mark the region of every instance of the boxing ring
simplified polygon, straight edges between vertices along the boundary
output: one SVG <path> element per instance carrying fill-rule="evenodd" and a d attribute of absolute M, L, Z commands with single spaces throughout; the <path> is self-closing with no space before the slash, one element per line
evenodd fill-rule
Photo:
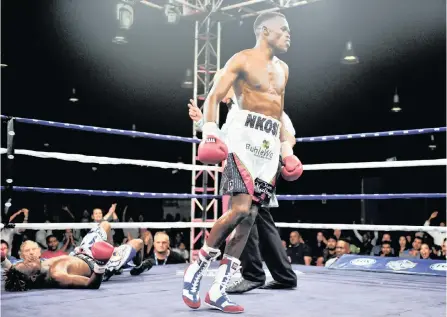
<path fill-rule="evenodd" d="M 298 290 L 255 290 L 242 295 L 232 295 L 235 301 L 245 306 L 246 312 L 242 315 L 253 317 L 271 316 L 292 317 L 300 316 L 311 317 L 331 316 L 354 317 L 362 316 L 375 317 L 383 316 L 426 317 L 445 316 L 445 296 L 446 286 L 444 278 L 429 276 L 419 276 L 388 273 L 379 274 L 375 273 L 336 271 L 318 267 L 293 266 L 298 276 Z M 203 308 L 193 311 L 186 307 L 181 299 L 183 265 L 154 267 L 148 272 L 136 277 L 125 274 L 118 276 L 103 284 L 99 290 L 57 290 L 29 291 L 25 293 L 2 293 L 2 316 L 27 317 L 31 316 L 38 317 L 76 317 L 93 315 L 97 317 L 126 316 L 161 316 L 165 317 L 208 316 L 216 316 L 223 313 Z M 202 282 L 204 290 L 210 286 L 213 278 L 205 276 Z"/>
<path fill-rule="evenodd" d="M 246 307 L 245 316 L 269 316 L 276 314 L 283 316 L 345 316 L 443 316 L 446 308 L 445 294 L 446 290 L 445 272 L 447 268 L 445 262 L 439 261 L 433 274 L 406 274 L 405 267 L 394 272 L 377 272 L 358 269 L 351 270 L 293 265 L 298 278 L 298 288 L 294 290 L 255 290 L 242 295 L 232 295 L 237 302 Z M 2 290 L 1 310 L 4 316 L 22 316 L 47 317 L 63 315 L 68 317 L 94 313 L 97 317 L 126 315 L 130 312 L 134 315 L 193 316 L 207 316 L 215 312 L 203 307 L 196 311 L 189 310 L 181 301 L 182 277 L 186 265 L 170 265 L 153 268 L 139 276 L 131 276 L 125 272 L 102 284 L 100 290 L 66 290 L 54 289 L 29 291 L 25 293 L 9 293 Z M 183 142 L 198 143 L 199 139 L 114 129 L 32 119 L 1 116 L 8 121 L 8 147 L 1 149 L 1 153 L 7 156 L 8 161 L 13 161 L 15 155 L 24 155 L 44 159 L 54 159 L 84 163 L 107 164 L 116 165 L 120 164 L 181 170 L 219 172 L 221 168 L 217 166 L 204 166 L 188 164 L 88 156 L 74 153 L 41 152 L 14 148 L 14 122 L 91 132 Z M 218 195 L 179 193 L 156 193 L 65 188 L 46 188 L 22 186 L 12 186 L 13 180 L 7 179 L 8 186 L 2 187 L 3 192 L 14 191 L 98 196 L 131 197 L 138 199 L 161 199 L 165 198 L 184 199 L 220 199 Z M 343 169 L 446 166 L 446 159 L 351 163 L 305 164 L 304 171 Z M 446 198 L 445 193 L 393 193 L 388 194 L 278 195 L 278 200 L 415 199 Z M 294 223 L 276 223 L 277 227 L 293 228 L 398 231 L 434 231 L 446 233 L 445 227 L 369 225 Z M 445 133 L 446 127 L 435 128 L 298 138 L 296 142 L 321 142 L 393 136 L 407 136 L 430 133 Z M 213 222 L 156 222 L 112 223 L 112 228 L 146 228 L 157 229 L 180 228 L 211 228 Z M 93 227 L 92 223 L 17 223 L 15 228 L 30 229 L 80 229 Z M 203 281 L 203 291 L 210 285 L 215 268 L 215 264 Z"/>

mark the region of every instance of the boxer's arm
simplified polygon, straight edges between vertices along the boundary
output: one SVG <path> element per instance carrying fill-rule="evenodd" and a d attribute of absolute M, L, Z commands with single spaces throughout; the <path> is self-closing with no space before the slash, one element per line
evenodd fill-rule
<path fill-rule="evenodd" d="M 287 142 L 291 141 L 290 135 L 291 134 L 287 132 L 286 127 L 286 123 L 285 123 L 283 114 L 284 110 L 284 106 L 285 88 L 287 84 L 289 75 L 289 69 L 286 63 L 285 63 L 281 61 L 281 64 L 284 70 L 285 76 L 285 81 L 284 88 L 283 92 L 281 96 L 281 118 L 280 141 L 283 142 Z M 295 143 L 295 139 L 291 145 L 293 147 Z"/>
<path fill-rule="evenodd" d="M 217 116 L 217 107 L 219 102 L 224 99 L 229 90 L 232 88 L 233 84 L 243 70 L 243 66 L 245 62 L 246 58 L 243 53 L 237 53 L 227 62 L 225 66 L 222 70 L 221 74 L 214 84 L 204 103 L 204 118 L 205 123 L 210 122 L 216 122 Z"/>

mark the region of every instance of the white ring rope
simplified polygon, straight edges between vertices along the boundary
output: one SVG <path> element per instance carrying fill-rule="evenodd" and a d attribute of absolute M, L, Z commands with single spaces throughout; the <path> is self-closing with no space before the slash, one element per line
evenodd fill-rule
<path fill-rule="evenodd" d="M 196 165 L 180 163 L 174 163 L 154 161 L 127 159 L 104 157 L 90 156 L 79 154 L 71 154 L 55 152 L 46 152 L 29 150 L 17 149 L 14 154 L 24 155 L 41 158 L 49 158 L 84 163 L 100 164 L 119 165 L 132 165 L 148 167 L 155 167 L 167 169 L 196 170 L 221 171 L 221 167 L 212 166 Z M 303 169 L 309 171 L 314 170 L 337 170 L 358 169 L 381 168 L 415 167 L 422 166 L 447 166 L 447 159 L 435 159 L 433 160 L 421 160 L 399 161 L 368 162 L 346 163 L 305 164 Z M 6 154 L 8 150 L 1 148 L 1 154 Z"/>
<path fill-rule="evenodd" d="M 337 224 L 305 223 L 281 223 L 275 223 L 276 227 L 282 228 L 313 229 L 332 229 L 349 230 L 372 231 L 414 231 L 437 232 L 447 233 L 447 227 L 423 226 L 389 225 L 371 225 L 349 224 Z M 215 222 L 142 222 L 120 223 L 110 222 L 112 228 L 121 229 L 148 228 L 164 229 L 179 228 L 212 228 Z M 97 223 L 17 223 L 14 228 L 23 229 L 42 230 L 40 229 L 51 230 L 76 229 L 88 229 L 94 227 Z M 1 225 L 2 229 L 5 225 Z"/>
<path fill-rule="evenodd" d="M 193 171 L 194 170 L 198 170 L 219 171 L 221 167 L 197 165 L 195 166 L 191 164 L 165 162 L 127 159 L 104 157 L 90 156 L 79 154 L 72 154 L 53 152 L 46 152 L 18 149 L 15 150 L 15 154 L 24 155 L 46 159 L 49 158 L 82 163 L 104 164 L 113 165 L 133 165 L 147 167 L 154 167 L 166 169 L 177 169 Z M 5 154 L 7 149 L 1 148 L 1 154 Z"/>

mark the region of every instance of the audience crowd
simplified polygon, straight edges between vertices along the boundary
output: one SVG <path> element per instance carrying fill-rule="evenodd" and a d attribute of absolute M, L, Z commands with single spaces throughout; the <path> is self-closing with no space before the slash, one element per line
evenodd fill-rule
<path fill-rule="evenodd" d="M 367 256 L 394 257 L 414 259 L 441 259 L 446 260 L 446 239 L 445 234 L 431 231 L 414 233 L 406 232 L 374 232 L 344 231 L 335 229 L 327 231 L 321 231 L 307 230 L 290 232 L 288 241 L 283 240 L 283 246 L 286 250 L 289 260 L 292 264 L 328 266 L 345 254 L 357 254 Z M 20 247 L 24 241 L 33 240 L 42 248 L 41 258 L 52 258 L 72 252 L 80 243 L 87 230 L 72 229 L 58 230 L 24 230 L 15 228 L 14 223 L 27 222 L 30 211 L 24 208 L 11 214 L 6 225 L 1 231 L 1 250 L 6 253 L 8 259 L 13 263 L 20 259 Z M 130 229 L 113 229 L 111 243 L 118 246 L 136 238 L 140 238 L 144 241 L 143 258 L 153 257 L 154 265 L 162 265 L 188 262 L 190 258 L 189 249 L 189 229 L 173 229 L 162 231 L 151 230 L 144 228 L 134 228 Z M 100 222 L 106 220 L 110 222 L 117 222 L 121 221 L 134 222 L 132 216 L 127 217 L 127 206 L 123 209 L 120 220 L 117 213 L 117 204 L 112 204 L 105 215 L 102 209 L 96 208 L 90 212 L 86 210 L 82 213 L 81 222 Z M 423 225 L 429 227 L 438 216 L 438 211 L 434 211 Z M 68 206 L 61 207 L 74 221 L 76 218 Z M 145 216 L 139 215 L 136 221 L 143 222 Z M 445 226 L 445 222 L 437 220 L 437 225 Z M 163 221 L 173 221 L 171 216 Z M 176 215 L 179 221 L 180 216 Z"/>

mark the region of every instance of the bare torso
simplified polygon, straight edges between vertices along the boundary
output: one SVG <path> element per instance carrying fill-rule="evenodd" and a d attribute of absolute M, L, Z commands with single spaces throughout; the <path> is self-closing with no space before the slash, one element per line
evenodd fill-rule
<path fill-rule="evenodd" d="M 71 256 L 66 255 L 62 256 L 56 257 L 43 261 L 41 265 L 41 271 L 47 274 L 47 278 L 53 278 L 54 272 L 62 272 L 75 275 L 90 277 L 92 273 L 87 263 L 81 259 Z"/>
<path fill-rule="evenodd" d="M 242 109 L 263 114 L 280 120 L 282 113 L 282 96 L 284 92 L 287 80 L 286 76 L 285 64 L 276 57 L 272 60 L 268 60 L 255 49 L 251 49 L 240 52 L 246 56 L 246 62 L 243 67 L 243 71 L 239 75 L 233 86 L 238 103 Z"/>

